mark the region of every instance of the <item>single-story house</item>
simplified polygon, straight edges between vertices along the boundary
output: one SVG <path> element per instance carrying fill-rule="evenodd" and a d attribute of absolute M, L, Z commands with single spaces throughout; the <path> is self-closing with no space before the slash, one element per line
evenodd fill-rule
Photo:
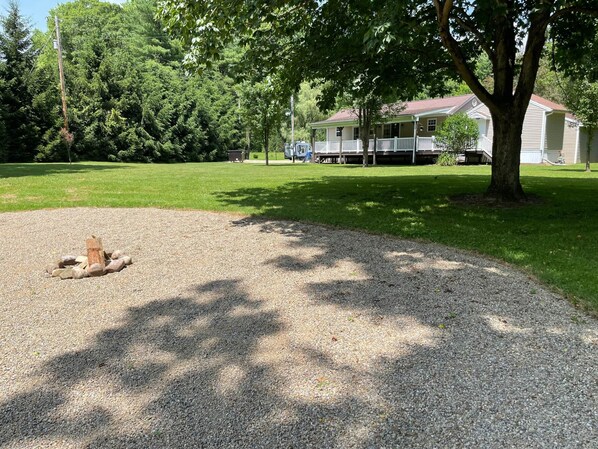
<path fill-rule="evenodd" d="M 472 94 L 458 96 L 405 102 L 403 111 L 376 126 L 370 135 L 370 154 L 373 154 L 374 136 L 376 137 L 376 158 L 402 160 L 413 162 L 431 160 L 439 154 L 441 150 L 436 144 L 434 137 L 436 132 L 448 116 L 461 112 L 465 113 L 478 123 L 480 135 L 476 148 L 468 152 L 466 156 L 470 161 L 491 162 L 493 129 L 491 116 L 487 107 Z M 562 155 L 566 163 L 585 162 L 585 145 L 587 134 L 582 125 L 570 115 L 565 107 L 533 94 L 524 121 L 522 136 L 521 163 L 529 163 L 556 162 Z M 320 160 L 338 161 L 338 159 L 361 160 L 362 152 L 356 111 L 349 109 L 343 109 L 325 120 L 311 123 L 312 130 L 325 130 L 325 141 L 313 141 L 315 157 Z M 594 143 L 596 147 L 595 156 L 592 152 L 592 162 L 598 159 L 598 137 Z"/>
<path fill-rule="evenodd" d="M 587 157 L 587 152 L 588 132 L 581 122 L 576 119 L 572 114 L 567 113 L 565 119 L 565 125 L 563 145 L 563 156 L 566 163 L 586 163 Z M 590 156 L 590 162 L 594 163 L 598 162 L 598 130 L 596 130 L 592 142 Z"/>

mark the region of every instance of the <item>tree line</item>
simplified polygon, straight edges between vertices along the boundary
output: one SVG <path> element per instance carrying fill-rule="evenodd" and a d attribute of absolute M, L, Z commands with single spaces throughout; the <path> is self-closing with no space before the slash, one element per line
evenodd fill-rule
<path fill-rule="evenodd" d="M 309 140 L 308 123 L 324 118 L 321 111 L 347 105 L 358 113 L 364 137 L 382 103 L 471 91 L 490 107 L 495 130 L 492 186 L 488 192 L 497 198 L 516 199 L 523 197 L 519 176 L 520 129 L 531 91 L 554 98 L 554 68 L 566 74 L 570 105 L 589 126 L 595 103 L 588 93 L 596 92 L 596 5 L 588 0 L 500 3 L 437 0 L 399 2 L 351 0 L 346 2 L 233 0 L 202 3 L 183 0 L 130 0 L 121 6 L 94 0 L 76 0 L 51 10 L 47 32 L 33 31 L 13 1 L 0 22 L 0 161 L 66 161 L 69 147 L 75 159 L 154 162 L 209 161 L 223 159 L 229 149 L 278 147 L 290 140 L 287 117 L 291 93 L 298 97 L 296 139 Z M 54 14 L 60 16 L 67 83 L 69 134 L 63 128 L 53 23 Z"/>
<path fill-rule="evenodd" d="M 72 135 L 72 154 L 75 159 L 86 160 L 156 162 L 211 161 L 225 158 L 228 150 L 245 146 L 247 135 L 241 121 L 240 99 L 243 95 L 243 84 L 228 74 L 225 62 L 201 73 L 187 71 L 182 64 L 184 54 L 181 44 L 163 31 L 163 26 L 155 17 L 155 0 L 130 0 L 122 6 L 96 0 L 76 0 L 59 6 L 49 13 L 47 32 L 32 30 L 16 2 L 11 2 L 0 24 L 0 162 L 67 161 L 67 141 L 62 117 L 53 16 L 57 15 L 60 19 L 67 93 L 69 131 Z"/>

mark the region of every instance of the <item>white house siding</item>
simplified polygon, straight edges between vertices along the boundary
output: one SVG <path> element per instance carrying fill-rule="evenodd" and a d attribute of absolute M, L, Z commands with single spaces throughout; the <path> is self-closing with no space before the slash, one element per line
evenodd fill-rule
<path fill-rule="evenodd" d="M 545 145 L 545 156 L 549 161 L 556 162 L 560 156 L 563 149 L 565 122 L 565 113 L 555 112 L 546 116 Z"/>
<path fill-rule="evenodd" d="M 580 156 L 575 147 L 576 138 L 575 130 L 567 126 L 565 122 L 565 114 L 561 112 L 554 112 L 546 116 L 546 127 L 544 129 L 545 109 L 535 104 L 530 104 L 526 113 L 523 125 L 522 136 L 521 163 L 537 164 L 542 162 L 543 153 L 549 160 L 557 160 L 562 153 L 567 163 L 580 162 Z M 429 116 L 419 118 L 419 126 L 423 129 L 417 132 L 419 137 L 432 137 L 436 132 L 427 132 L 428 118 L 436 118 L 437 131 L 447 116 Z M 402 122 L 400 126 L 400 137 L 406 137 L 414 136 L 413 122 Z M 343 141 L 353 140 L 353 125 L 343 127 Z M 326 130 L 328 142 L 338 142 L 335 126 Z M 490 117 L 492 116 L 486 105 L 481 104 L 475 108 L 475 112 Z M 493 140 L 493 124 L 490 118 L 486 123 L 486 138 Z M 469 111 L 473 106 L 474 97 L 457 109 L 460 111 Z M 598 135 L 594 143 L 596 150 L 592 157 L 598 159 Z M 379 127 L 376 133 L 380 139 L 383 135 L 383 127 Z"/>
<path fill-rule="evenodd" d="M 586 163 L 587 157 L 587 151 L 588 133 L 585 128 L 581 128 L 580 131 L 579 147 L 580 155 L 580 162 Z M 590 155 L 590 162 L 594 163 L 598 161 L 598 131 L 595 131 L 592 141 L 592 147 Z"/>
<path fill-rule="evenodd" d="M 453 113 L 460 113 L 458 112 L 466 113 L 471 109 L 476 106 L 481 102 L 474 96 L 458 108 L 453 111 Z"/>
<path fill-rule="evenodd" d="M 534 105 L 530 104 L 526 113 L 523 125 L 522 138 L 521 163 L 542 163 L 542 130 L 544 115 L 544 111 L 540 108 Z M 493 138 L 493 123 L 490 119 L 487 131 L 487 136 L 491 141 Z M 476 111 L 482 114 L 490 116 L 490 112 L 486 105 L 483 105 Z"/>
<path fill-rule="evenodd" d="M 579 158 L 577 144 L 577 133 L 578 129 L 575 121 L 565 120 L 563 136 L 563 156 L 566 164 L 573 164 L 578 162 Z"/>
<path fill-rule="evenodd" d="M 412 137 L 414 134 L 414 127 L 413 122 L 406 122 L 400 124 L 400 133 L 401 137 Z"/>
<path fill-rule="evenodd" d="M 493 138 L 493 123 L 491 119 L 490 118 L 487 122 L 486 131 L 486 135 L 488 139 L 492 140 Z M 490 111 L 486 105 L 482 105 L 477 111 L 479 113 L 488 117 L 491 117 Z"/>
<path fill-rule="evenodd" d="M 344 141 L 353 139 L 353 127 L 351 126 L 344 126 L 342 132 L 342 136 Z M 340 137 L 336 136 L 336 127 L 332 127 L 334 128 L 327 128 L 327 140 L 329 141 L 333 141 L 335 142 L 340 140 Z"/>
<path fill-rule="evenodd" d="M 436 134 L 436 133 L 446 118 L 446 116 L 429 116 L 427 117 L 421 117 L 419 120 L 419 127 L 417 135 L 421 137 L 430 137 Z M 428 131 L 427 127 L 429 119 L 436 119 L 436 131 Z M 407 137 L 412 136 L 413 125 L 408 128 L 411 134 L 407 133 L 404 135 Z M 403 135 L 403 127 L 401 130 L 401 135 Z"/>
<path fill-rule="evenodd" d="M 542 150 L 543 146 L 542 137 L 542 132 L 544 117 L 544 110 L 530 103 L 523 123 L 522 138 L 521 163 L 542 163 Z"/>

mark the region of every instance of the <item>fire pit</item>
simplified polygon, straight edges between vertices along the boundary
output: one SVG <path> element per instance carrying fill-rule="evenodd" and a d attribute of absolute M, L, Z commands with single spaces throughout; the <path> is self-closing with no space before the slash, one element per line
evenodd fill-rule
<path fill-rule="evenodd" d="M 80 256 L 68 255 L 63 256 L 57 261 L 51 264 L 46 267 L 46 272 L 53 277 L 57 277 L 61 279 L 80 279 L 91 276 L 101 276 L 120 271 L 132 263 L 132 258 L 124 253 L 120 250 L 108 251 L 104 250 L 101 238 L 93 236 L 85 241 L 87 250 L 86 254 Z"/>

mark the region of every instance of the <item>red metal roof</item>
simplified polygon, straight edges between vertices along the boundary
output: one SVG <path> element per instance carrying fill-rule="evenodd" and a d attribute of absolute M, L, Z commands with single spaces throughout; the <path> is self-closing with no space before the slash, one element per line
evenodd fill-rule
<path fill-rule="evenodd" d="M 441 98 L 411 101 L 405 103 L 405 107 L 398 116 L 404 116 L 417 115 L 437 110 L 458 108 L 474 97 L 473 93 L 465 95 Z M 321 124 L 331 122 L 344 122 L 357 120 L 357 112 L 351 109 L 343 109 L 333 115 L 326 120 L 316 123 Z M 533 94 L 532 100 L 546 107 L 556 111 L 567 111 L 566 107 Z"/>
<path fill-rule="evenodd" d="M 405 103 L 405 107 L 398 116 L 413 115 L 443 109 L 451 109 L 462 105 L 473 97 L 473 94 L 472 94 L 458 96 L 433 99 L 410 101 Z M 333 115 L 323 122 L 339 122 L 357 120 L 357 112 L 351 109 L 343 109 Z"/>
<path fill-rule="evenodd" d="M 563 105 L 559 104 L 543 98 L 537 95 L 533 94 L 531 99 L 536 102 L 546 107 L 556 111 L 568 111 L 567 107 Z"/>

